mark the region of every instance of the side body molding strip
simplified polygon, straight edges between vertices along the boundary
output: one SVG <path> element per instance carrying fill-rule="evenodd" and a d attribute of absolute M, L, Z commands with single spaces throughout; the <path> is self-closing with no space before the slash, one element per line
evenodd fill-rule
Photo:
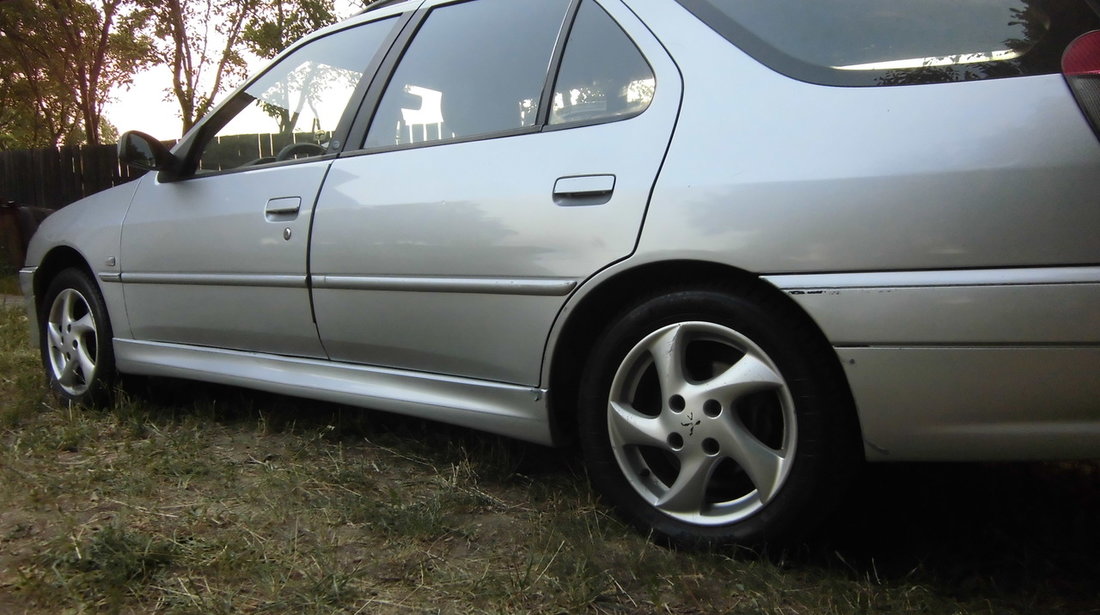
<path fill-rule="evenodd" d="M 319 289 L 402 291 L 411 292 L 443 292 L 484 294 L 546 296 L 565 296 L 576 288 L 577 280 L 570 278 L 511 278 L 420 276 L 372 276 L 314 275 L 309 278 L 312 286 Z M 132 284 L 156 284 L 265 287 L 306 287 L 306 276 L 267 274 L 175 273 L 100 273 L 99 278 L 105 282 L 120 282 Z"/>
<path fill-rule="evenodd" d="M 129 284 L 159 284 L 182 285 L 226 286 L 301 288 L 306 288 L 306 275 L 250 274 L 178 273 L 122 273 L 120 277 L 110 281 L 119 281 Z"/>
<path fill-rule="evenodd" d="M 766 280 L 788 293 L 817 323 L 834 346 L 953 346 L 1100 345 L 1100 267 L 1033 268 L 763 276 Z"/>
<path fill-rule="evenodd" d="M 810 289 L 867 288 L 889 287 L 894 288 L 921 287 L 1062 284 L 1100 283 L 1100 266 L 1063 267 L 914 271 L 902 271 L 855 273 L 795 274 L 766 275 L 762 277 L 783 290 Z"/>
<path fill-rule="evenodd" d="M 423 292 L 441 292 L 508 295 L 552 296 L 565 296 L 577 286 L 577 280 L 570 278 L 503 278 L 481 277 L 403 276 L 357 276 L 335 275 L 312 275 L 311 280 L 313 288 L 323 289 Z"/>

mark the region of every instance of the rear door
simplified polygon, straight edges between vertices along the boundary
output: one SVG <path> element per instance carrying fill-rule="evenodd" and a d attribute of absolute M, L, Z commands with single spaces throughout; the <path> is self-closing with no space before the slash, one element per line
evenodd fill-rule
<path fill-rule="evenodd" d="M 387 84 L 375 93 L 379 102 L 364 114 L 362 148 L 334 162 L 321 194 L 312 237 L 311 272 L 318 328 L 327 353 L 335 360 L 536 385 L 547 334 L 566 298 L 581 280 L 633 252 L 651 190 L 677 117 L 681 83 L 675 66 L 645 27 L 619 1 L 476 0 L 462 3 L 437 2 L 422 12 L 423 22 L 396 65 Z"/>

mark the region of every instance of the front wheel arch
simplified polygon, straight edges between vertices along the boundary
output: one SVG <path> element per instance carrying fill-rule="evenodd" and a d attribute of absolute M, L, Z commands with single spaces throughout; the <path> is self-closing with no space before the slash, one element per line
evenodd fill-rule
<path fill-rule="evenodd" d="M 69 267 L 60 270 L 43 284 L 45 289 L 38 301 L 39 348 L 46 376 L 51 389 L 65 400 L 84 405 L 102 405 L 110 401 L 113 386 L 117 376 L 114 358 L 112 325 L 102 293 L 93 276 L 82 267 Z"/>
<path fill-rule="evenodd" d="M 54 248 L 45 255 L 36 269 L 33 284 L 33 288 L 37 304 L 35 308 L 40 314 L 45 293 L 56 276 L 66 269 L 74 269 L 80 271 L 94 281 L 94 273 L 83 255 L 74 248 L 62 245 Z"/>

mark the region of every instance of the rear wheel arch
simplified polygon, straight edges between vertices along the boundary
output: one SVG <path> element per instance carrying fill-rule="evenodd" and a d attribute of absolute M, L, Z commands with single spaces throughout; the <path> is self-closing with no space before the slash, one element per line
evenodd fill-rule
<path fill-rule="evenodd" d="M 710 548 L 732 544 L 751 547 L 780 546 L 803 539 L 839 503 L 862 459 L 860 427 L 850 389 L 837 355 L 813 319 L 785 293 L 749 272 L 710 263 L 680 262 L 640 267 L 604 280 L 573 306 L 555 348 L 549 382 L 551 419 L 556 436 L 578 436 L 594 488 L 626 519 L 658 540 L 690 548 Z M 704 375 L 699 367 L 753 375 L 752 364 L 767 364 L 778 385 L 782 419 L 776 424 L 748 422 L 753 416 L 770 417 L 772 406 L 755 404 L 768 399 L 721 400 L 718 393 L 703 405 L 701 398 L 676 407 L 677 393 L 669 399 L 665 380 L 654 386 L 639 348 L 652 357 L 654 340 L 673 330 L 699 339 L 701 346 L 679 346 L 686 353 L 707 355 L 720 339 L 722 354 L 692 362 L 684 353 L 683 390 L 709 390 L 717 375 Z M 750 431 L 757 445 L 773 450 L 773 457 L 783 462 L 775 474 L 753 470 L 751 483 L 740 474 L 759 465 L 735 453 Z M 706 456 L 722 460 L 712 476 L 652 455 L 664 447 L 690 462 L 700 439 Z M 682 484 L 696 484 L 695 476 L 706 476 L 704 503 L 677 514 Z M 702 412 L 713 418 L 695 439 L 693 430 L 678 433 Z M 748 371 L 731 369 L 740 360 L 725 352 L 727 346 L 746 353 Z M 669 428 L 668 438 L 650 433 L 654 428 L 649 422 Z M 639 425 L 647 422 L 623 440 L 622 425 Z M 635 440 L 641 432 L 654 439 Z M 669 404 L 651 398 L 654 392 Z M 696 490 L 686 489 L 688 500 Z"/>
<path fill-rule="evenodd" d="M 848 381 L 840 362 L 824 334 L 811 316 L 784 292 L 751 272 L 727 265 L 703 261 L 665 261 L 640 266 L 617 273 L 588 291 L 571 309 L 553 348 L 548 379 L 550 421 L 555 440 L 568 442 L 575 437 L 580 377 L 593 345 L 601 333 L 628 310 L 650 299 L 676 290 L 695 289 L 710 289 L 739 294 L 782 311 L 788 319 L 802 323 L 816 350 L 828 354 L 832 359 L 829 366 L 831 377 L 851 409 L 851 418 L 858 430 L 858 422 Z"/>

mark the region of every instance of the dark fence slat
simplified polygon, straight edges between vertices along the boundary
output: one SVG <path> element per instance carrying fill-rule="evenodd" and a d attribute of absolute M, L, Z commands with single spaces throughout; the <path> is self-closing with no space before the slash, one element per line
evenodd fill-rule
<path fill-rule="evenodd" d="M 0 202 L 12 202 L 41 207 L 53 210 L 95 193 L 127 182 L 141 176 L 144 172 L 136 172 L 120 164 L 117 155 L 117 148 L 113 145 L 92 146 L 66 146 L 28 150 L 0 151 Z M 174 142 L 165 142 L 170 148 Z"/>

